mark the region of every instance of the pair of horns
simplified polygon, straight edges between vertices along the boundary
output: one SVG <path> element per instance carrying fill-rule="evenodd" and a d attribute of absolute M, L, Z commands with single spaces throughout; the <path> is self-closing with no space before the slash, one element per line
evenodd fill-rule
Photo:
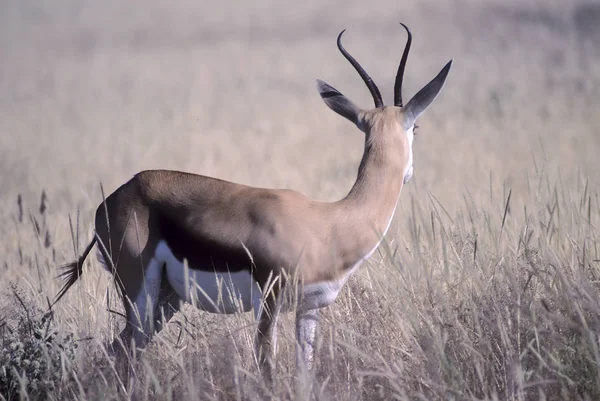
<path fill-rule="evenodd" d="M 378 88 L 372 79 L 354 58 L 346 51 L 341 42 L 342 35 L 345 31 L 344 29 L 339 35 L 337 39 L 337 44 L 338 48 L 343 55 L 356 70 L 367 86 L 373 98 L 376 109 L 384 106 L 381 94 Z M 412 35 L 408 27 L 404 24 L 400 22 L 407 32 L 408 36 L 396 76 L 394 90 L 394 104 L 399 107 L 403 107 L 402 92 L 402 86 L 405 69 L 408 56 L 412 41 Z"/>

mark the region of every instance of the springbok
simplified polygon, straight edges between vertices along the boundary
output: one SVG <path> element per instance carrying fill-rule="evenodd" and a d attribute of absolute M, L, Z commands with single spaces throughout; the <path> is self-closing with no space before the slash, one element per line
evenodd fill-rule
<path fill-rule="evenodd" d="M 151 338 L 180 307 L 180 300 L 190 302 L 206 312 L 227 314 L 254 310 L 258 323 L 255 345 L 258 364 L 265 378 L 270 380 L 272 372 L 271 359 L 276 340 L 276 323 L 279 312 L 296 308 L 297 364 L 310 370 L 313 365 L 318 310 L 333 303 L 349 276 L 376 250 L 391 223 L 402 187 L 413 176 L 413 157 L 412 148 L 415 122 L 441 91 L 451 66 L 452 60 L 404 106 L 402 99 L 402 81 L 413 35 L 402 23 L 408 35 L 395 80 L 394 106 L 384 106 L 379 90 L 367 73 L 341 44 L 343 30 L 336 39 L 339 50 L 360 75 L 373 97 L 375 108 L 364 111 L 327 83 L 317 79 L 317 89 L 327 106 L 356 125 L 365 135 L 365 146 L 356 181 L 346 197 L 331 203 L 312 200 L 293 190 L 255 188 L 214 178 L 176 171 L 154 170 L 140 172 L 105 199 L 96 210 L 94 237 L 77 261 L 63 266 L 64 285 L 56 297 L 56 303 L 82 275 L 84 261 L 97 241 L 100 259 L 113 275 L 123 300 L 127 323 L 120 337 L 127 346 L 133 338 L 137 347 L 144 347 Z M 283 289 L 296 291 L 296 301 L 292 305 L 283 294 Z"/>

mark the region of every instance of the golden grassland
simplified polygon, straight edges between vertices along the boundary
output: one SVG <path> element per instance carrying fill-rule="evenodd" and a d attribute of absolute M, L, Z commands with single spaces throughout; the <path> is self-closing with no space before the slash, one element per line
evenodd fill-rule
<path fill-rule="evenodd" d="M 0 4 L 0 357 L 5 369 L 19 351 L 20 366 L 36 366 L 19 372 L 18 387 L 0 397 L 66 399 L 127 399 L 106 347 L 124 324 L 110 277 L 92 257 L 86 264 L 83 277 L 44 321 L 48 301 L 59 291 L 56 266 L 74 259 L 74 241 L 81 249 L 91 237 L 93 212 L 102 199 L 100 183 L 108 194 L 141 169 L 162 168 L 190 171 L 257 186 L 293 188 L 321 200 L 337 200 L 351 188 L 362 152 L 363 136 L 355 127 L 327 109 L 318 96 L 313 79 L 324 79 L 365 108 L 372 103 L 361 81 L 335 48 L 335 36 L 346 27 L 345 45 L 374 78 L 388 102 L 405 37 L 398 21 L 407 23 L 415 35 L 405 80 L 405 93 L 412 94 L 436 74 L 449 58 L 455 59 L 445 90 L 422 118 L 414 146 L 415 177 L 403 190 L 397 213 L 384 245 L 348 284 L 334 304 L 322 312 L 316 371 L 307 390 L 295 391 L 293 315 L 282 316 L 273 399 L 391 400 L 594 400 L 600 398 L 599 172 L 600 118 L 600 4 L 592 2 L 435 0 L 395 2 L 281 2 L 262 0 L 253 3 L 73 1 L 38 2 L 9 0 Z M 140 357 L 136 372 L 141 384 L 136 395 L 143 399 L 255 399 L 264 389 L 252 361 L 251 346 L 255 327 L 251 315 L 217 316 L 198 312 L 186 306 Z M 36 373 L 57 362 L 51 376 Z M 33 346 L 28 355 L 17 343 Z M 40 211 L 42 190 L 47 196 Z"/>

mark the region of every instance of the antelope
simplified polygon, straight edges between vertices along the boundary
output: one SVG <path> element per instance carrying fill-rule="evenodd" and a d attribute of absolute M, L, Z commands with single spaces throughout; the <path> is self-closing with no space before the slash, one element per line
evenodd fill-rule
<path fill-rule="evenodd" d="M 365 136 L 364 151 L 355 183 L 343 199 L 333 202 L 316 201 L 294 190 L 257 188 L 200 175 L 169 170 L 148 170 L 140 172 L 103 200 L 96 210 L 94 237 L 78 260 L 63 266 L 62 276 L 65 281 L 54 302 L 60 300 L 82 274 L 84 261 L 97 242 L 100 262 L 113 275 L 124 305 L 127 323 L 120 336 L 124 345 L 143 348 L 150 340 L 179 309 L 183 301 L 193 303 L 202 311 L 224 314 L 254 311 L 258 323 L 255 338 L 255 353 L 258 366 L 264 377 L 270 380 L 273 370 L 271 359 L 276 343 L 276 325 L 279 312 L 296 309 L 297 364 L 309 370 L 313 368 L 318 311 L 333 303 L 349 277 L 378 248 L 392 221 L 402 188 L 413 176 L 413 142 L 415 122 L 440 93 L 452 64 L 452 60 L 404 106 L 402 96 L 402 81 L 413 36 L 407 26 L 401 23 L 407 33 L 407 39 L 395 79 L 393 106 L 385 106 L 378 88 L 363 68 L 342 46 L 343 30 L 337 38 L 337 48 L 358 73 L 371 93 L 375 107 L 367 110 L 360 108 L 333 87 L 317 79 L 317 88 L 326 105 L 335 112 L 353 123 Z M 297 293 L 296 303 L 288 302 L 284 292 L 291 289 Z"/>

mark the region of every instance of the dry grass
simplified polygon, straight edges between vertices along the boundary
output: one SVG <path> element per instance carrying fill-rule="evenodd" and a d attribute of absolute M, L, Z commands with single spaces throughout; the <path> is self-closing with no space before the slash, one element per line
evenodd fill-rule
<path fill-rule="evenodd" d="M 283 3 L 267 0 L 242 5 L 198 3 L 55 1 L 50 3 L 8 0 L 0 5 L 0 281 L 0 345 L 16 333 L 17 322 L 39 322 L 48 301 L 58 291 L 55 266 L 74 257 L 69 221 L 80 209 L 79 247 L 90 238 L 93 211 L 101 199 L 100 181 L 109 193 L 137 171 L 151 167 L 192 171 L 259 186 L 294 188 L 322 200 L 334 200 L 346 194 L 354 179 L 364 140 L 358 131 L 323 105 L 314 88 L 314 78 L 323 78 L 365 107 L 370 101 L 359 79 L 335 49 L 335 34 L 347 27 L 346 46 L 363 63 L 389 100 L 403 40 L 399 19 L 413 29 L 414 43 L 405 83 L 410 94 L 429 80 L 450 57 L 456 59 L 444 92 L 420 122 L 421 130 L 415 142 L 415 178 L 406 186 L 385 245 L 349 283 L 334 305 L 324 310 L 313 390 L 295 393 L 293 316 L 282 317 L 275 399 L 592 400 L 600 398 L 599 193 L 600 83 L 600 5 L 592 2 L 510 1 L 475 0 L 382 2 L 370 7 L 359 1 Z M 188 307 L 175 317 L 140 359 L 141 398 L 159 399 L 255 399 L 262 386 L 251 360 L 252 316 L 223 317 L 200 313 Z M 65 358 L 53 392 L 41 395 L 22 387 L 31 399 L 124 399 L 120 380 L 104 347 L 118 332 L 124 321 L 108 309 L 120 310 L 107 274 L 92 259 L 86 266 L 84 277 L 55 309 L 52 325 L 65 340 L 71 332 L 78 344 L 73 359 Z M 45 211 L 38 210 L 42 189 L 48 196 Z"/>

